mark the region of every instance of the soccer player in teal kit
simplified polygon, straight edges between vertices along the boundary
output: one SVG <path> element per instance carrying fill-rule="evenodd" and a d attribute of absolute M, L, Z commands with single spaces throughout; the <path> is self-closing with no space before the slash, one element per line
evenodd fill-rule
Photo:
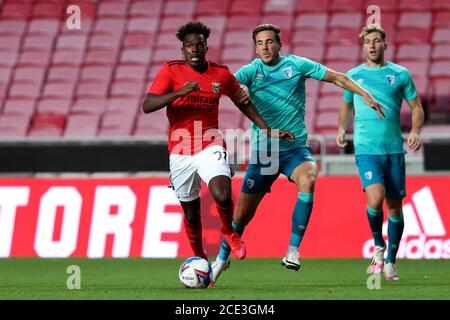
<path fill-rule="evenodd" d="M 376 116 L 382 117 L 382 108 L 369 93 L 344 74 L 331 70 L 316 62 L 294 55 L 279 55 L 282 45 L 279 27 L 269 24 L 263 24 L 253 29 L 253 38 L 258 58 L 237 71 L 236 76 L 240 83 L 248 87 L 251 99 L 263 119 L 269 124 L 284 130 L 290 130 L 296 137 L 295 141 L 279 141 L 278 151 L 254 124 L 251 125 L 254 133 L 252 137 L 252 153 L 234 215 L 233 226 L 240 235 L 253 217 L 260 202 L 281 173 L 285 175 L 296 185 L 298 192 L 292 217 L 292 231 L 286 256 L 282 260 L 282 265 L 289 269 L 297 270 L 301 267 L 298 255 L 298 249 L 305 232 L 312 210 L 317 169 L 316 162 L 307 143 L 307 134 L 304 120 L 305 114 L 305 79 L 310 78 L 330 82 L 363 96 L 367 105 L 374 109 L 366 108 Z M 222 241 L 220 252 L 213 264 L 214 283 L 222 271 L 228 267 L 230 249 L 226 242 Z M 262 157 L 271 151 L 271 159 L 277 161 L 276 171 L 272 172 L 263 165 Z M 276 211 L 273 218 L 276 219 Z"/>
<path fill-rule="evenodd" d="M 404 225 L 402 210 L 402 201 L 406 194 L 405 181 L 405 163 L 402 133 L 400 126 L 400 109 L 404 98 L 412 110 L 412 127 L 407 139 L 407 145 L 412 150 L 418 150 L 421 145 L 419 134 L 423 124 L 424 116 L 423 109 L 412 78 L 407 69 L 384 59 L 384 52 L 387 47 L 385 32 L 380 25 L 374 24 L 364 27 L 360 35 L 366 57 L 366 62 L 350 70 L 347 74 L 364 88 L 372 93 L 376 99 L 385 107 L 385 117 L 381 120 L 372 114 L 361 97 L 348 91 L 344 91 L 342 107 L 339 118 L 339 126 L 336 142 L 339 147 L 346 147 L 345 134 L 355 112 L 354 132 L 355 158 L 367 200 L 367 214 L 370 227 L 374 238 L 375 248 L 369 270 L 374 273 L 384 272 L 386 280 L 399 280 L 399 275 L 395 263 L 399 244 L 402 236 Z M 382 235 L 383 213 L 383 203 L 385 199 L 388 210 L 388 254 L 385 262 L 384 255 L 387 246 Z"/>

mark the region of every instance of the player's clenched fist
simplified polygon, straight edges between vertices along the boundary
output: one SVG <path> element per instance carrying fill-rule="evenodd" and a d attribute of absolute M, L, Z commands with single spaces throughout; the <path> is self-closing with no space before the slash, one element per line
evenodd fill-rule
<path fill-rule="evenodd" d="M 185 83 L 185 85 L 177 92 L 182 96 L 188 94 L 193 91 L 200 91 L 201 89 L 198 82 L 194 81 L 189 81 Z"/>

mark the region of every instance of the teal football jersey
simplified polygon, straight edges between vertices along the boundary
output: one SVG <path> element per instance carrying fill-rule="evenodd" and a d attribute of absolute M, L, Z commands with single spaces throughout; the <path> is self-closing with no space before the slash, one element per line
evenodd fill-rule
<path fill-rule="evenodd" d="M 400 111 L 403 99 L 409 101 L 415 99 L 417 95 L 416 89 L 411 76 L 407 69 L 389 61 L 385 66 L 378 68 L 371 68 L 363 64 L 351 69 L 347 74 L 360 85 L 365 89 L 370 92 L 375 99 L 384 107 L 385 118 L 380 120 L 375 110 L 364 103 L 362 96 L 353 93 L 347 90 L 344 91 L 343 100 L 353 104 L 355 112 L 354 127 L 354 136 L 355 154 L 376 154 L 380 155 L 404 153 L 402 134 L 400 124 Z"/>
<path fill-rule="evenodd" d="M 286 151 L 306 144 L 307 134 L 305 123 L 305 80 L 310 77 L 321 81 L 326 74 L 327 68 L 321 64 L 308 59 L 294 55 L 283 55 L 278 64 L 274 66 L 269 66 L 265 64 L 258 58 L 239 69 L 235 75 L 241 84 L 246 85 L 249 89 L 250 96 L 259 113 L 265 121 L 271 128 L 290 131 L 296 136 L 296 140 L 292 142 L 283 140 L 279 140 L 279 151 Z M 270 150 L 277 151 L 270 148 L 271 138 L 267 139 L 266 135 L 252 122 L 251 126 L 253 134 L 251 139 L 253 150 Z"/>

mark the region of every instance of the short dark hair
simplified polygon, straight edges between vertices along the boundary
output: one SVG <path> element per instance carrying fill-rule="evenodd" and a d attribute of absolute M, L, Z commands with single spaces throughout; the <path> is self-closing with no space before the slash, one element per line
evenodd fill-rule
<path fill-rule="evenodd" d="M 259 25 L 253 30 L 252 35 L 255 45 L 256 43 L 256 36 L 259 32 L 268 30 L 274 32 L 276 41 L 279 43 L 281 42 L 281 38 L 280 36 L 281 30 L 278 26 L 271 24 L 263 24 Z"/>
<path fill-rule="evenodd" d="M 201 22 L 197 21 L 191 21 L 182 26 L 177 30 L 176 36 L 182 43 L 186 35 L 191 34 L 202 34 L 204 37 L 205 41 L 207 40 L 209 36 L 211 31 L 206 25 Z"/>
<path fill-rule="evenodd" d="M 383 41 L 385 41 L 386 37 L 386 33 L 384 29 L 382 28 L 380 24 L 370 24 L 368 25 L 363 27 L 362 31 L 360 32 L 359 36 L 362 41 L 364 41 L 364 37 L 369 34 L 375 32 L 379 33 Z"/>

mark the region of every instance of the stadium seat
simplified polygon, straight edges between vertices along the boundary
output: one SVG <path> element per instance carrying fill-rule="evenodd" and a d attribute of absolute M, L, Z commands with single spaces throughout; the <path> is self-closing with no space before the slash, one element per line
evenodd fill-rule
<path fill-rule="evenodd" d="M 328 47 L 326 55 L 326 61 L 346 61 L 356 63 L 359 61 L 360 51 L 360 46 L 356 45 L 332 45 Z"/>
<path fill-rule="evenodd" d="M 126 16 L 128 9 L 129 2 L 125 1 L 115 2 L 117 1 L 107 2 L 103 1 L 98 4 L 98 8 L 97 13 L 98 17 L 118 17 L 118 18 L 122 17 L 122 18 Z"/>
<path fill-rule="evenodd" d="M 409 60 L 428 61 L 430 57 L 431 51 L 431 47 L 428 43 L 426 44 L 403 44 L 398 47 L 396 55 L 396 59 L 405 60 Z"/>
<path fill-rule="evenodd" d="M 333 69 L 333 70 L 345 73 L 356 66 L 354 63 L 349 62 L 331 61 L 330 61 L 325 65 L 329 68 Z"/>
<path fill-rule="evenodd" d="M 433 78 L 442 77 L 446 77 L 450 78 L 450 61 L 446 60 L 442 61 L 435 61 L 431 63 L 429 75 Z"/>
<path fill-rule="evenodd" d="M 325 11 L 324 13 L 318 13 L 300 14 L 295 18 L 294 27 L 296 29 L 314 29 L 325 30 L 327 26 L 328 20 L 328 15 Z"/>
<path fill-rule="evenodd" d="M 303 46 L 316 45 L 320 44 L 324 42 L 326 33 L 325 30 L 295 30 L 292 35 L 291 39 L 291 43 L 294 45 Z"/>
<path fill-rule="evenodd" d="M 14 20 L 10 19 L 6 20 L 0 20 L 0 36 L 3 35 L 9 35 L 22 36 L 25 32 L 25 30 L 27 25 L 27 21 L 25 20 Z"/>
<path fill-rule="evenodd" d="M 86 52 L 86 54 L 84 58 L 84 64 L 87 65 L 106 65 L 111 66 L 115 64 L 117 60 L 118 54 L 118 50 L 112 49 L 94 49 Z"/>
<path fill-rule="evenodd" d="M 343 0 L 332 0 L 329 5 L 329 9 L 331 12 L 338 11 L 346 11 L 344 12 L 353 11 L 364 11 L 366 8 L 363 1 Z"/>
<path fill-rule="evenodd" d="M 10 86 L 9 91 L 9 97 L 20 98 L 20 97 L 25 98 L 31 98 L 35 99 L 40 96 L 41 92 L 41 84 L 39 83 L 17 83 L 13 82 Z"/>
<path fill-rule="evenodd" d="M 189 19 L 193 17 L 195 9 L 195 4 L 196 6 L 195 0 L 166 0 L 165 3 L 164 11 L 163 12 L 164 16 L 178 16 L 186 18 L 184 19 Z M 185 20 L 185 22 L 183 24 L 187 22 Z"/>
<path fill-rule="evenodd" d="M 54 65 L 63 66 L 77 66 L 81 65 L 82 61 L 83 61 L 84 51 L 80 50 L 55 50 L 53 54 L 52 60 L 52 64 Z"/>
<path fill-rule="evenodd" d="M 48 48 L 53 48 L 54 39 L 55 39 L 53 35 L 28 35 L 23 38 L 22 47 L 23 49 L 28 50 L 34 50 L 32 49 L 41 50 L 48 50 Z"/>
<path fill-rule="evenodd" d="M 22 115 L 4 114 L 0 116 L 0 136 L 5 137 L 22 137 L 26 136 L 27 130 L 29 126 L 30 122 L 31 116 L 26 117 Z"/>
<path fill-rule="evenodd" d="M 157 48 L 154 52 L 152 59 L 152 64 L 157 64 L 160 68 L 164 62 L 175 60 L 184 60 L 180 50 L 179 49 L 171 48 Z"/>
<path fill-rule="evenodd" d="M 36 113 L 31 120 L 31 124 L 28 131 L 28 136 L 60 136 L 62 133 L 65 124 L 66 118 L 65 116 L 60 114 L 46 113 Z"/>
<path fill-rule="evenodd" d="M 120 59 L 120 63 L 125 64 L 130 64 L 147 65 L 150 63 L 151 59 L 152 51 L 149 50 L 145 48 L 129 48 L 131 49 L 126 49 L 122 50 Z"/>
<path fill-rule="evenodd" d="M 85 49 L 87 44 L 87 36 L 82 34 L 82 35 L 61 34 L 57 39 L 56 46 L 56 48 L 61 49 L 75 50 L 79 50 L 81 51 Z"/>
<path fill-rule="evenodd" d="M 38 3 L 34 3 L 32 10 L 32 15 L 31 13 L 32 18 L 60 18 L 64 17 L 65 13 L 65 9 L 64 4 L 63 2 L 45 3 L 47 2 L 36 2 Z"/>
<path fill-rule="evenodd" d="M 17 60 L 18 56 L 16 51 L 0 51 L 0 66 L 9 67 L 10 67 L 14 66 Z"/>
<path fill-rule="evenodd" d="M 0 50 L 6 50 L 17 51 L 20 47 L 22 39 L 22 35 L 13 35 L 9 34 L 11 35 L 4 35 L 0 36 Z"/>
<path fill-rule="evenodd" d="M 436 12 L 433 18 L 433 27 L 450 27 L 450 7 L 448 11 L 446 11 Z"/>
<path fill-rule="evenodd" d="M 1 18 L 16 19 L 25 19 L 29 18 L 31 14 L 32 4 L 30 3 L 12 3 L 8 2 L 10 3 L 5 3 L 2 8 L 1 14 Z"/>
<path fill-rule="evenodd" d="M 133 17 L 143 16 L 146 17 L 148 16 L 159 17 L 162 12 L 163 2 L 162 0 L 154 0 L 150 1 L 146 0 L 143 0 L 139 1 L 135 1 L 131 3 L 129 11 L 130 16 Z"/>
<path fill-rule="evenodd" d="M 46 83 L 43 90 L 42 97 L 53 98 L 67 98 L 69 99 L 73 97 L 74 91 L 75 83 L 66 82 L 68 83 L 55 82 L 57 83 Z"/>
<path fill-rule="evenodd" d="M 249 16 L 245 15 L 233 15 L 228 17 L 227 28 L 227 30 L 241 30 L 246 31 L 249 37 L 251 36 L 251 31 L 259 24 L 260 18 L 259 16 L 253 15 Z"/>
<path fill-rule="evenodd" d="M 166 110 L 163 109 L 147 114 L 140 112 L 137 115 L 136 125 L 134 135 L 155 135 L 166 136 L 167 134 L 169 124 L 167 119 Z"/>
<path fill-rule="evenodd" d="M 433 51 L 431 57 L 434 60 L 450 60 L 450 44 L 446 44 L 448 45 L 436 45 L 433 49 Z"/>
<path fill-rule="evenodd" d="M 440 10 L 450 10 L 450 2 L 447 0 L 433 0 L 432 3 L 432 9 L 437 11 Z"/>
<path fill-rule="evenodd" d="M 96 34 L 106 34 L 115 35 L 116 37 L 120 37 L 123 32 L 124 32 L 126 23 L 126 20 L 122 18 L 97 18 L 93 30 Z"/>
<path fill-rule="evenodd" d="M 305 46 L 301 45 L 299 46 L 294 46 L 292 50 L 292 53 L 299 56 L 308 58 L 314 61 L 321 62 L 322 62 L 324 55 L 325 51 L 325 47 L 320 45 L 318 46 Z"/>
<path fill-rule="evenodd" d="M 12 66 L 3 66 L 5 67 L 0 67 L 0 84 L 8 84 L 10 80 L 13 73 L 13 71 Z M 1 102 L 0 105 L 1 107 Z"/>
<path fill-rule="evenodd" d="M 401 28 L 429 29 L 431 27 L 432 19 L 432 13 L 430 12 L 401 12 L 399 18 L 398 27 Z"/>
<path fill-rule="evenodd" d="M 356 33 L 359 33 L 361 25 L 362 25 L 362 19 L 363 17 L 361 13 L 357 11 L 353 11 L 355 12 L 338 12 L 331 14 L 329 24 L 329 28 L 333 29 L 338 28 L 344 28 L 351 29 L 355 30 Z"/>
<path fill-rule="evenodd" d="M 160 25 L 159 17 L 136 17 L 128 20 L 126 30 L 127 28 L 127 32 L 138 32 L 153 33 L 157 32 Z M 175 30 L 179 27 L 176 24 L 175 26 L 170 26 L 172 27 L 168 30 Z M 162 22 L 162 26 L 163 26 L 166 20 L 167 19 L 163 19 Z M 161 28 L 162 31 L 165 28 Z"/>
<path fill-rule="evenodd" d="M 322 13 L 327 11 L 329 6 L 330 0 L 324 0 L 320 1 L 314 0 L 297 0 L 297 5 L 295 11 L 297 13 L 314 12 L 318 12 Z"/>
<path fill-rule="evenodd" d="M 15 68 L 13 78 L 15 83 L 31 83 L 42 84 L 44 80 L 46 71 L 46 69 L 41 67 L 32 67 L 22 66 L 24 67 L 19 67 Z"/>
<path fill-rule="evenodd" d="M 431 2 L 433 1 L 415 0 L 399 0 L 398 7 L 399 10 L 406 11 L 429 11 L 431 8 Z"/>
<path fill-rule="evenodd" d="M 147 68 L 140 65 L 134 65 L 122 64 L 117 66 L 115 73 L 114 78 L 115 81 L 120 80 L 125 80 L 138 81 L 143 82 L 145 79 L 147 71 Z"/>
<path fill-rule="evenodd" d="M 41 34 L 45 35 L 54 36 L 57 34 L 60 24 L 60 20 L 56 19 L 34 19 L 29 22 L 27 29 L 28 34 Z"/>
<path fill-rule="evenodd" d="M 173 32 L 159 32 L 157 36 L 155 47 L 158 48 L 174 48 L 178 49 L 181 48 L 181 44 L 179 40 L 178 40 Z"/>
<path fill-rule="evenodd" d="M 70 99 L 66 99 L 62 98 L 64 99 L 41 99 L 37 104 L 36 108 L 36 112 L 39 114 L 56 114 L 65 115 L 69 112 L 70 104 L 71 106 L 71 101 Z"/>
<path fill-rule="evenodd" d="M 399 43 L 428 43 L 430 39 L 430 29 L 414 29 L 409 28 L 405 29 L 400 29 L 397 31 L 396 38 L 396 42 Z"/>
<path fill-rule="evenodd" d="M 197 5 L 195 13 L 196 16 L 209 15 L 211 16 L 227 14 L 230 6 L 231 1 L 229 0 L 199 0 L 197 4 Z M 197 20 L 201 21 L 203 20 L 199 19 Z"/>
<path fill-rule="evenodd" d="M 17 99 L 7 99 L 4 104 L 2 112 L 3 115 L 17 115 L 30 118 L 32 114 L 33 114 L 35 110 L 36 100 L 32 98 L 28 97 L 23 97 L 25 98 Z"/>
<path fill-rule="evenodd" d="M 152 33 L 138 32 L 130 32 L 126 34 L 125 34 L 122 43 L 123 41 L 123 46 L 126 48 L 143 47 L 149 49 L 147 50 L 152 50 L 153 46 L 153 44 L 156 38 L 156 34 Z"/>
<path fill-rule="evenodd" d="M 263 13 L 275 13 L 290 14 L 294 12 L 296 1 L 294 0 L 285 0 L 281 1 L 277 0 L 266 0 L 264 4 L 262 9 Z"/>
<path fill-rule="evenodd" d="M 71 107 L 70 111 L 72 115 L 75 114 L 102 115 L 105 112 L 106 108 L 106 99 L 103 97 L 99 98 L 84 98 L 78 99 L 75 101 Z"/>
<path fill-rule="evenodd" d="M 224 44 L 224 49 L 225 49 L 231 46 L 238 47 L 254 47 L 251 32 L 246 31 L 242 30 L 237 30 L 235 31 L 229 31 L 225 33 L 223 44 Z"/>
<path fill-rule="evenodd" d="M 134 126 L 135 118 L 134 114 L 115 114 L 117 113 L 110 114 L 106 113 L 102 118 L 98 133 L 99 136 L 127 136 L 131 135 Z"/>
<path fill-rule="evenodd" d="M 329 111 L 327 112 L 321 112 L 317 114 L 315 125 L 316 130 L 315 131 L 320 134 L 326 134 L 330 133 L 335 135 L 337 131 L 339 114 L 337 111 Z"/>
<path fill-rule="evenodd" d="M 100 115 L 84 114 L 75 114 L 71 115 L 67 118 L 66 126 L 64 132 L 64 137 L 70 137 L 95 136 L 97 133 L 100 120 Z"/>
<path fill-rule="evenodd" d="M 141 112 L 141 104 L 142 100 L 140 94 L 139 96 L 128 98 L 112 98 L 107 100 L 106 107 L 106 112 L 109 114 L 126 114 L 135 115 L 139 112 Z"/>
<path fill-rule="evenodd" d="M 225 47 L 223 51 L 222 52 L 222 61 L 225 65 L 231 62 L 236 62 L 249 63 L 252 59 L 253 61 L 254 53 L 254 49 L 251 47 Z"/>
<path fill-rule="evenodd" d="M 119 36 L 114 35 L 110 34 L 95 34 L 95 33 L 90 36 L 89 43 L 89 48 L 92 49 L 109 49 L 114 50 L 119 48 L 121 44 L 121 37 Z"/>
<path fill-rule="evenodd" d="M 76 90 L 76 96 L 79 98 L 101 98 L 106 96 L 108 92 L 109 84 L 109 82 L 80 82 Z"/>
<path fill-rule="evenodd" d="M 410 73 L 411 73 L 413 77 L 424 77 L 428 74 L 429 66 L 429 61 L 420 61 L 400 60 L 396 60 L 396 64 L 397 63 L 407 68 Z"/>
<path fill-rule="evenodd" d="M 144 86 L 143 82 L 139 81 L 116 81 L 112 83 L 111 90 L 111 97 L 139 97 L 143 96 L 144 90 Z"/>
<path fill-rule="evenodd" d="M 320 113 L 328 111 L 335 112 L 339 112 L 340 109 L 342 104 L 342 92 L 341 94 L 324 96 L 319 99 L 317 106 L 317 111 Z"/>
<path fill-rule="evenodd" d="M 84 82 L 87 82 L 91 80 L 94 81 L 105 82 L 109 82 L 112 77 L 113 70 L 113 66 L 109 66 L 87 65 L 89 66 L 84 66 L 81 70 L 80 76 L 80 80 Z"/>
<path fill-rule="evenodd" d="M 261 17 L 261 23 L 268 23 L 276 25 L 281 29 L 281 34 L 282 40 L 288 43 L 291 37 L 291 31 L 294 19 L 293 15 L 287 14 L 271 14 L 267 13 Z"/>
<path fill-rule="evenodd" d="M 382 16 L 387 12 L 393 12 L 397 10 L 397 4 L 398 0 L 366 0 L 366 2 L 363 8 L 367 8 L 371 5 L 376 5 L 380 8 L 382 12 Z"/>
<path fill-rule="evenodd" d="M 19 60 L 16 65 L 27 66 L 42 66 L 44 67 L 48 65 L 50 58 L 51 55 L 51 51 L 47 50 L 22 50 L 22 51 L 19 56 Z"/>
<path fill-rule="evenodd" d="M 230 16 L 235 15 L 239 15 L 258 16 L 262 10 L 263 0 L 233 0 L 230 7 Z"/>
<path fill-rule="evenodd" d="M 330 45 L 332 44 L 353 45 L 358 45 L 361 43 L 359 37 L 360 30 L 354 29 L 336 28 L 329 30 L 326 34 L 326 43 Z"/>
<path fill-rule="evenodd" d="M 439 44 L 450 44 L 450 27 L 446 27 L 448 28 L 437 28 L 433 31 L 432 42 L 434 45 Z"/>
<path fill-rule="evenodd" d="M 223 15 L 216 15 L 218 14 L 210 16 L 206 15 L 201 15 L 197 16 L 196 20 L 205 23 L 211 30 L 211 35 L 209 39 L 208 40 L 208 44 L 209 46 L 211 40 L 212 40 L 220 35 L 222 35 L 226 28 L 227 24 L 227 17 Z"/>
<path fill-rule="evenodd" d="M 325 83 L 325 82 L 320 86 L 319 93 L 319 94 L 321 98 L 325 96 L 334 96 L 341 95 L 342 97 L 343 92 L 344 92 L 342 88 L 330 83 Z M 340 71 L 343 72 L 345 71 Z"/>
<path fill-rule="evenodd" d="M 432 102 L 428 105 L 431 112 L 450 112 L 450 78 L 437 78 L 431 80 L 431 89 L 433 96 Z"/>

